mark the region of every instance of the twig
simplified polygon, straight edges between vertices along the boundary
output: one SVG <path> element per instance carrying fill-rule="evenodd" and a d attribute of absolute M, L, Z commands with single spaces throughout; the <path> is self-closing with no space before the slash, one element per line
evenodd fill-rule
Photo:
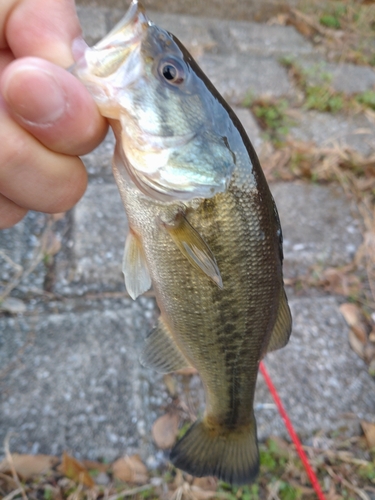
<path fill-rule="evenodd" d="M 303 447 L 306 451 L 310 451 L 317 454 L 323 454 L 332 459 L 338 459 L 346 463 L 357 465 L 367 466 L 370 465 L 370 462 L 362 459 L 358 459 L 353 457 L 347 452 L 334 451 L 332 450 L 319 448 L 317 447 L 303 445 Z"/>
<path fill-rule="evenodd" d="M 0 302 L 4 301 L 15 287 L 17 287 L 26 277 L 32 273 L 43 259 L 45 255 L 51 252 L 56 253 L 56 250 L 51 243 L 49 239 L 51 235 L 54 222 L 53 218 L 50 217 L 40 238 L 40 244 L 29 266 L 26 270 L 21 266 L 17 264 L 8 256 L 2 251 L 0 251 L 0 255 L 13 267 L 17 270 L 15 278 L 6 286 L 4 291 L 0 296 Z"/>
<path fill-rule="evenodd" d="M 327 466 L 326 469 L 329 474 L 334 480 L 338 480 L 345 486 L 356 493 L 362 500 L 370 500 L 370 497 L 362 490 L 356 487 L 344 478 L 336 474 L 331 467 Z"/>
<path fill-rule="evenodd" d="M 19 348 L 13 360 L 8 362 L 5 366 L 0 372 L 0 380 L 2 380 L 12 369 L 16 367 L 19 360 L 24 353 L 27 347 L 32 344 L 35 338 L 35 333 L 32 329 L 28 334 L 26 340 L 23 345 Z"/>
<path fill-rule="evenodd" d="M 149 485 L 146 485 L 135 488 L 129 490 L 125 490 L 121 492 L 114 495 L 108 497 L 107 500 L 118 500 L 122 498 L 122 497 L 126 497 L 134 495 L 140 492 L 148 490 L 153 488 L 154 486 L 151 484 L 147 484 Z"/>
<path fill-rule="evenodd" d="M 68 500 L 79 500 L 80 496 L 80 492 L 81 493 L 83 489 L 83 485 L 81 481 L 80 481 L 77 489 L 70 495 L 69 494 Z"/>
<path fill-rule="evenodd" d="M 8 283 L 3 292 L 0 296 L 0 303 L 4 301 L 4 300 L 10 293 L 13 289 L 19 282 L 24 270 L 22 266 L 16 263 L 2 250 L 0 250 L 0 256 L 11 266 L 16 270 L 16 274 L 14 279 L 9 283 Z"/>
<path fill-rule="evenodd" d="M 278 494 L 280 487 L 280 481 L 276 481 L 274 484 L 268 487 L 269 491 L 269 496 L 268 494 L 267 500 L 280 500 Z"/>
<path fill-rule="evenodd" d="M 6 458 L 7 460 L 12 473 L 12 476 L 18 487 L 22 496 L 23 500 L 28 500 L 28 498 L 22 485 L 17 474 L 16 470 L 14 466 L 13 458 L 10 452 L 9 443 L 11 435 L 11 433 L 8 433 L 4 441 L 4 447 Z"/>
<path fill-rule="evenodd" d="M 356 487 L 350 483 L 350 482 L 343 478 L 341 478 L 342 483 L 347 487 L 353 491 L 364 500 L 370 500 L 370 497 L 362 490 Z"/>
<path fill-rule="evenodd" d="M 11 500 L 16 496 L 23 491 L 22 488 L 19 488 L 13 491 L 3 498 L 3 500 Z"/>

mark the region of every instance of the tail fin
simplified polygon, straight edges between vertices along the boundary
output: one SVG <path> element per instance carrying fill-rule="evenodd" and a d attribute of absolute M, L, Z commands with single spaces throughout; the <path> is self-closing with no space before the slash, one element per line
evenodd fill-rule
<path fill-rule="evenodd" d="M 256 434 L 256 424 L 254 415 L 251 424 L 238 430 L 228 430 L 219 432 L 208 426 L 205 420 L 195 422 L 185 435 L 174 447 L 171 452 L 170 459 L 175 466 L 196 477 L 209 476 L 215 476 L 222 480 L 231 484 L 246 484 L 254 481 L 259 471 L 259 455 Z"/>

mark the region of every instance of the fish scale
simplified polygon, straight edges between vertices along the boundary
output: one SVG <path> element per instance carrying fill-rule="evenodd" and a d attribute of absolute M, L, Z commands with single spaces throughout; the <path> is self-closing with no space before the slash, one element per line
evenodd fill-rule
<path fill-rule="evenodd" d="M 116 138 L 113 170 L 127 215 L 130 229 L 125 248 L 123 265 L 126 287 L 134 299 L 152 285 L 161 314 L 157 324 L 147 339 L 140 359 L 142 363 L 162 372 L 174 371 L 190 365 L 198 370 L 204 387 L 206 402 L 205 412 L 172 449 L 170 458 L 176 466 L 195 476 L 214 475 L 235 485 L 253 481 L 259 471 L 259 460 L 253 402 L 259 363 L 267 351 L 282 347 L 287 343 L 291 330 L 291 317 L 284 290 L 282 274 L 282 235 L 276 208 L 255 152 L 239 120 L 186 50 L 175 37 L 152 23 L 138 3 L 133 1 L 126 16 L 100 43 L 87 51 L 72 71 L 92 93 L 103 115 L 109 119 Z"/>
<path fill-rule="evenodd" d="M 237 411 L 246 414 L 249 420 L 251 413 L 254 387 L 249 391 L 249 379 L 255 380 L 264 332 L 271 333 L 272 319 L 264 310 L 266 304 L 276 302 L 281 284 L 276 288 L 274 283 L 276 270 L 274 265 L 267 270 L 264 266 L 257 265 L 258 259 L 263 260 L 263 247 L 259 246 L 251 218 L 247 219 L 247 225 L 233 223 L 238 212 L 236 198 L 230 193 L 218 196 L 218 200 L 215 219 L 216 223 L 212 238 L 204 216 L 204 203 L 201 209 L 197 209 L 190 219 L 191 223 L 205 239 L 216 257 L 223 279 L 223 292 L 194 269 L 178 251 L 167 234 L 160 233 L 160 248 L 152 233 L 140 228 L 142 241 L 151 272 L 157 273 L 153 278 L 159 304 L 165 304 L 163 309 L 171 327 L 181 348 L 188 358 L 193 360 L 202 378 L 204 385 L 211 388 L 207 402 L 207 406 L 220 422 L 225 423 L 227 412 L 231 415 Z M 235 353 L 237 361 L 236 372 L 245 371 L 245 383 L 241 383 L 241 377 L 233 384 L 233 376 L 224 381 L 222 370 L 230 372 L 232 366 L 227 364 L 227 353 Z M 232 234 L 236 234 L 241 246 L 234 251 L 238 241 L 226 245 L 216 244 L 217 235 L 229 233 L 227 226 L 230 226 Z M 218 358 L 217 369 L 213 370 L 205 361 L 204 353 L 210 349 L 212 357 Z M 184 287 L 187 282 L 195 293 L 186 300 Z M 233 398 L 229 395 L 233 390 L 240 403 L 233 406 Z M 232 336 L 228 336 L 225 326 L 231 324 Z M 244 353 L 239 352 L 239 346 L 245 342 Z M 223 398 L 223 385 L 228 393 L 227 398 Z M 232 322 L 238 309 L 236 325 Z M 132 214 L 132 208 L 128 206 L 126 211 Z M 247 289 L 257 287 L 257 293 Z M 244 386 L 244 394 L 238 394 Z M 217 225 L 224 227 L 217 231 Z M 251 280 L 245 275 L 252 274 Z M 261 344 L 256 349 L 253 344 Z M 235 424 L 231 416 L 231 425 Z M 249 262 L 249 254 L 253 258 Z"/>

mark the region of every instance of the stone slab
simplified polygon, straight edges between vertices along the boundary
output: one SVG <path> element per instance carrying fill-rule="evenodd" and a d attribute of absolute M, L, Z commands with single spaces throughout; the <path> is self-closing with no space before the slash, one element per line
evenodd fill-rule
<path fill-rule="evenodd" d="M 280 12 L 285 10 L 287 6 L 296 6 L 298 0 L 244 0 L 241 2 L 229 2 L 226 0 L 212 0 L 209 2 L 198 2 L 195 0 L 144 0 L 144 5 L 148 9 L 169 13 L 182 14 L 188 14 L 209 17 L 214 13 L 215 17 L 219 17 L 223 19 L 248 20 L 266 20 Z M 96 7 L 104 7 L 117 8 L 123 10 L 127 8 L 130 2 L 129 0 L 79 0 L 76 2 L 80 5 Z"/>
<path fill-rule="evenodd" d="M 164 460 L 166 455 L 157 451 L 152 444 L 151 429 L 154 420 L 163 413 L 171 402 L 161 375 L 139 366 L 138 357 L 142 343 L 157 314 L 153 300 L 142 298 L 135 302 L 126 299 L 98 300 L 78 299 L 49 304 L 48 311 L 36 306 L 33 313 L 15 318 L 0 317 L 0 365 L 6 372 L 0 371 L 0 438 L 2 442 L 7 432 L 14 432 L 11 450 L 26 453 L 60 453 L 66 449 L 79 458 L 111 460 L 126 453 L 138 453 L 152 466 Z M 317 430 L 333 430 L 349 415 L 373 421 L 375 410 L 375 382 L 367 373 L 365 364 L 351 351 L 347 341 L 348 329 L 338 309 L 339 303 L 335 297 L 295 298 L 290 299 L 294 320 L 293 334 L 289 346 L 266 357 L 266 364 L 298 432 L 308 437 Z M 271 434 L 286 435 L 285 429 L 261 377 L 259 377 L 255 405 L 259 436 L 263 439 Z M 193 376 L 181 386 L 181 376 L 177 378 L 182 399 L 196 415 L 203 410 L 203 393 L 199 377 Z M 19 351 L 26 340 L 30 344 L 23 353 Z"/>
<path fill-rule="evenodd" d="M 337 64 L 328 62 L 322 59 L 318 56 L 314 57 L 296 57 L 295 61 L 303 70 L 310 85 L 316 85 L 329 84 L 335 90 L 349 95 L 363 92 L 375 88 L 375 70 L 367 66 L 363 66 L 346 63 Z"/>
<path fill-rule="evenodd" d="M 274 196 L 279 213 L 284 237 L 284 276 L 288 278 L 294 278 L 307 272 L 311 266 L 317 265 L 323 268 L 343 265 L 351 262 L 362 241 L 361 228 L 361 220 L 354 204 L 350 202 L 341 189 L 331 186 L 322 186 L 304 183 L 277 183 L 271 185 L 271 190 Z"/>
<path fill-rule="evenodd" d="M 112 180 L 112 160 L 115 144 L 115 139 L 111 128 L 109 128 L 107 135 L 101 144 L 91 152 L 81 157 L 81 158 L 84 163 L 90 177 L 97 177 L 108 180 Z"/>
<path fill-rule="evenodd" d="M 297 124 L 290 129 L 290 133 L 294 138 L 304 141 L 313 141 L 316 145 L 330 147 L 335 144 L 341 147 L 348 147 L 364 155 L 369 155 L 375 152 L 375 126 L 365 114 L 355 115 L 350 117 L 340 114 L 322 113 L 313 111 L 301 112 L 297 118 Z"/>
<path fill-rule="evenodd" d="M 354 205 L 352 207 L 342 190 L 332 187 L 293 183 L 276 183 L 271 186 L 279 211 L 284 237 L 284 273 L 286 278 L 294 278 L 304 274 L 313 266 L 330 267 L 343 265 L 351 262 L 362 241 L 360 219 Z M 110 291 L 124 291 L 124 283 L 121 267 L 124 244 L 127 232 L 126 219 L 115 182 L 111 184 L 91 184 L 83 198 L 74 209 L 70 247 L 62 252 L 57 261 L 56 271 L 57 275 L 55 291 L 63 295 L 82 294 L 87 292 Z"/>
<path fill-rule="evenodd" d="M 214 21 L 210 19 L 184 15 L 179 16 L 174 14 L 160 13 L 161 12 L 150 11 L 148 14 L 150 18 L 154 23 L 175 35 L 183 44 L 195 59 L 196 58 L 206 52 L 216 51 L 219 45 L 213 36 L 210 28 Z"/>
<path fill-rule="evenodd" d="M 267 57 L 247 56 L 243 54 L 233 54 L 229 57 L 211 54 L 205 54 L 197 59 L 198 63 L 217 89 L 229 103 L 236 105 L 241 105 L 245 98 L 251 96 L 255 97 L 264 96 L 269 96 L 278 97 L 291 95 L 293 88 L 288 78 L 286 70 L 277 61 L 271 57 Z"/>
<path fill-rule="evenodd" d="M 82 29 L 82 33 L 85 40 L 90 46 L 96 43 L 106 35 L 108 31 L 107 17 L 109 12 L 107 8 L 103 7 L 96 7 L 96 8 L 81 6 L 77 5 L 77 13 Z"/>
<path fill-rule="evenodd" d="M 234 47 L 230 47 L 232 51 L 238 50 L 242 53 L 259 55 L 266 57 L 271 55 L 277 57 L 279 57 L 302 54 L 312 54 L 314 50 L 313 45 L 304 38 L 294 27 L 288 26 L 270 25 L 257 23 L 241 22 L 229 22 L 227 25 L 227 30 L 234 42 Z"/>
<path fill-rule="evenodd" d="M 24 453 L 43 453 L 60 454 L 65 450 L 69 450 L 79 458 L 104 458 L 111 460 L 124 453 L 140 452 L 144 460 L 155 451 L 152 447 L 151 425 L 161 411 L 162 401 L 169 401 L 161 376 L 142 368 L 137 360 L 143 340 L 154 323 L 154 302 L 150 299 L 143 298 L 136 302 L 127 299 L 109 302 L 81 301 L 67 302 L 62 312 L 60 304 L 52 304 L 47 315 L 35 308 L 33 314 L 12 318 L 0 317 L 0 402 L 0 439 L 3 443 L 7 432 L 15 432 L 11 442 L 12 450 Z M 23 354 L 19 350 L 26 341 L 30 343 Z M 3 372 L 10 361 L 13 369 Z M 154 391 L 150 393 L 150 380 Z"/>
<path fill-rule="evenodd" d="M 25 298 L 29 294 L 32 289 L 35 292 L 43 290 L 46 273 L 46 269 L 43 260 L 44 255 L 40 253 L 41 238 L 46 227 L 47 219 L 47 215 L 36 212 L 29 212 L 25 218 L 13 227 L 8 229 L 0 230 L 0 298 L 6 289 L 17 277 L 18 271 L 20 271 L 22 278 L 16 289 L 16 295 L 21 298 Z M 31 273 L 27 273 L 32 269 Z"/>
<path fill-rule="evenodd" d="M 58 257 L 56 269 L 57 277 L 55 291 L 60 294 L 67 295 L 98 291 L 124 291 L 124 280 L 122 272 L 122 260 L 125 241 L 128 230 L 126 217 L 117 188 L 113 180 L 111 184 L 103 183 L 91 183 L 83 197 L 73 210 L 71 234 L 71 245 Z"/>
<path fill-rule="evenodd" d="M 283 26 L 260 24 L 252 22 L 226 21 L 209 17 L 201 17 L 158 12 L 150 10 L 148 14 L 151 20 L 161 27 L 177 36 L 195 58 L 207 52 L 219 52 L 225 54 L 234 54 L 241 52 L 247 55 L 253 55 L 265 57 L 273 56 L 277 58 L 285 56 L 295 56 L 313 53 L 313 46 L 307 41 L 291 26 Z M 124 14 L 124 10 L 99 7 L 95 8 L 82 6 L 78 6 L 78 14 L 83 30 L 84 37 L 90 45 L 96 42 L 106 34 L 121 18 Z"/>
<path fill-rule="evenodd" d="M 264 142 L 262 138 L 262 132 L 255 119 L 251 111 L 245 108 L 233 107 L 234 111 L 241 122 L 247 134 L 250 139 L 253 146 L 258 155 Z"/>
<path fill-rule="evenodd" d="M 283 349 L 267 355 L 265 361 L 266 366 L 293 423 L 301 434 L 309 436 L 319 429 L 337 431 L 341 425 L 350 427 L 352 419 L 363 419 L 374 422 L 375 408 L 375 380 L 368 375 L 366 365 L 350 348 L 348 342 L 348 328 L 338 308 L 340 302 L 334 297 L 320 297 L 316 298 L 293 298 L 290 302 L 293 318 L 293 331 L 289 344 Z M 263 379 L 260 374 L 258 381 L 256 400 L 256 413 L 259 437 L 263 438 L 272 434 L 287 434 L 281 419 Z"/>

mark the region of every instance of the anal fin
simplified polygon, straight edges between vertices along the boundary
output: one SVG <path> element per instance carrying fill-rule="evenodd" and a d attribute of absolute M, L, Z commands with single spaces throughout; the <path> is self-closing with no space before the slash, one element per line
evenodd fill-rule
<path fill-rule="evenodd" d="M 144 347 L 140 357 L 140 363 L 144 366 L 152 368 L 161 373 L 167 373 L 179 370 L 190 366 L 189 362 L 186 359 L 175 343 L 169 331 L 162 318 L 159 317 L 157 325 L 146 339 Z"/>
<path fill-rule="evenodd" d="M 182 253 L 195 268 L 201 272 L 202 272 L 216 284 L 219 288 L 223 288 L 222 280 L 218 266 L 215 257 L 207 244 L 198 232 L 188 221 L 185 216 L 180 214 L 178 220 L 175 225 L 166 225 L 166 228 L 175 243 Z"/>
<path fill-rule="evenodd" d="M 130 296 L 135 300 L 140 295 L 146 291 L 151 287 L 151 281 L 141 244 L 131 230 L 126 239 L 122 268 L 125 280 L 125 286 Z"/>
<path fill-rule="evenodd" d="M 292 326 L 292 319 L 284 288 L 281 291 L 279 306 L 275 325 L 272 332 L 270 340 L 267 347 L 267 353 L 281 348 L 285 346 L 288 342 L 290 337 Z"/>

